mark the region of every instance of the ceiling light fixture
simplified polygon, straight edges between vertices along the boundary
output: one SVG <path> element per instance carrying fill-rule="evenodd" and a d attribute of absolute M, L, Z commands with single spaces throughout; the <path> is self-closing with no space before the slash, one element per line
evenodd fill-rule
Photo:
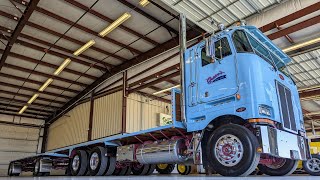
<path fill-rule="evenodd" d="M 282 51 L 286 53 L 294 50 L 299 49 L 303 47 L 307 46 L 320 42 L 320 37 L 315 39 L 314 39 L 301 43 L 288 47 L 283 49 Z"/>
<path fill-rule="evenodd" d="M 112 31 L 124 22 L 131 17 L 131 14 L 127 13 L 129 12 L 126 12 L 111 24 L 99 33 L 99 35 L 103 37 L 110 33 Z"/>
<path fill-rule="evenodd" d="M 172 87 L 156 92 L 152 94 L 155 95 L 169 91 L 174 88 L 179 88 L 180 86 L 181 85 L 177 85 Z"/>
<path fill-rule="evenodd" d="M 52 78 L 49 78 L 39 89 L 40 92 L 43 92 L 49 85 L 50 84 L 54 81 L 53 80 Z"/>
<path fill-rule="evenodd" d="M 88 41 L 85 45 L 84 45 L 78 49 L 78 50 L 73 53 L 73 55 L 77 56 L 84 52 L 85 51 L 93 45 L 95 44 L 95 41 L 93 40 Z"/>
<path fill-rule="evenodd" d="M 38 94 L 34 94 L 30 99 L 28 102 L 28 104 L 30 104 L 36 100 L 36 98 L 40 95 Z"/>
<path fill-rule="evenodd" d="M 150 2 L 147 0 L 140 0 L 139 4 L 143 7 L 147 6 Z"/>
<path fill-rule="evenodd" d="M 71 61 L 71 59 L 69 58 L 67 58 L 54 73 L 55 76 L 59 75 L 63 70 L 63 69 L 69 65 Z"/>
<path fill-rule="evenodd" d="M 19 112 L 19 114 L 22 114 L 28 107 L 26 104 Z"/>

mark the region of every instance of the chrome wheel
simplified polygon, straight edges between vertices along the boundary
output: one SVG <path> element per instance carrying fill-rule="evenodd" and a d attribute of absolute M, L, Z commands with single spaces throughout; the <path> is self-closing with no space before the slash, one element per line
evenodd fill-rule
<path fill-rule="evenodd" d="M 220 137 L 215 144 L 215 152 L 217 160 L 223 165 L 229 167 L 237 165 L 241 160 L 243 156 L 243 147 L 242 143 L 239 139 L 239 138 L 231 134 L 227 134 Z"/>
<path fill-rule="evenodd" d="M 79 169 L 80 163 L 80 159 L 79 155 L 77 155 L 73 158 L 72 163 L 72 167 L 73 171 L 77 171 Z"/>
<path fill-rule="evenodd" d="M 320 172 L 320 159 L 314 158 L 307 160 L 307 167 L 308 167 L 310 171 L 316 172 Z"/>
<path fill-rule="evenodd" d="M 90 165 L 91 170 L 96 170 L 99 164 L 100 160 L 99 156 L 97 152 L 95 152 L 91 155 L 90 159 L 90 163 L 89 161 Z"/>

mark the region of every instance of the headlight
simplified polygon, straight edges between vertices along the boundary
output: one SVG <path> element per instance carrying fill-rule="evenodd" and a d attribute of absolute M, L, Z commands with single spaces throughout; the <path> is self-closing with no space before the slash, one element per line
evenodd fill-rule
<path fill-rule="evenodd" d="M 269 116 L 271 116 L 271 112 L 270 108 L 269 108 L 265 106 L 259 106 L 259 114 Z"/>

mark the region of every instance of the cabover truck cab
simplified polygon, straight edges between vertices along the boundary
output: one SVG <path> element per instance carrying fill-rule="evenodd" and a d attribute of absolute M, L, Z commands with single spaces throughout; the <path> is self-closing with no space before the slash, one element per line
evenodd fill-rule
<path fill-rule="evenodd" d="M 189 174 L 191 164 L 203 165 L 208 173 L 214 171 L 224 176 L 247 176 L 258 167 L 261 172 L 270 175 L 289 175 L 296 169 L 298 160 L 305 160 L 310 158 L 309 146 L 306 138 L 301 107 L 297 88 L 285 65 L 292 60 L 278 48 L 256 28 L 251 26 L 238 26 L 223 30 L 217 34 L 211 36 L 182 52 L 181 71 L 182 80 L 181 89 L 171 89 L 172 123 L 154 128 L 136 132 L 119 134 L 58 149 L 33 157 L 12 161 L 8 170 L 9 175 L 18 175 L 23 171 L 33 171 L 35 175 L 49 174 L 51 168 L 67 168 L 66 173 L 76 176 L 89 175 L 95 176 L 104 175 L 149 175 L 156 169 L 159 173 L 168 174 L 173 170 L 175 164 L 179 164 L 178 168 L 179 174 Z M 66 155 L 65 162 L 61 159 Z"/>

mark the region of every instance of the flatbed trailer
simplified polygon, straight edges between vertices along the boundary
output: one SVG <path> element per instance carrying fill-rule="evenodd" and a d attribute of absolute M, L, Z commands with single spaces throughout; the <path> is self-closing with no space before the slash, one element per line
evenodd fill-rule
<path fill-rule="evenodd" d="M 180 25 L 181 77 L 181 90 L 171 89 L 171 108 L 172 124 L 130 133 L 125 133 L 52 150 L 47 153 L 68 155 L 67 172 L 74 176 L 89 175 L 93 176 L 110 175 L 149 175 L 156 169 L 161 173 L 170 173 L 174 164 L 190 164 L 203 165 L 207 172 L 214 171 L 224 176 L 248 176 L 258 167 L 261 172 L 268 175 L 277 176 L 289 175 L 295 171 L 299 160 L 306 160 L 311 158 L 306 132 L 304 128 L 302 111 L 297 88 L 286 68 L 291 59 L 277 47 L 256 27 L 243 25 L 224 29 L 223 25 L 219 25 L 221 32 L 204 38 L 204 40 L 186 49 L 185 36 L 186 32 L 185 17 L 180 15 L 181 21 Z M 12 161 L 9 170 L 9 175 L 17 175 L 24 171 L 30 171 L 32 166 L 35 175 L 43 175 L 49 171 L 47 167 L 60 168 L 55 161 L 60 158 L 42 158 L 36 155 L 25 160 Z"/>

